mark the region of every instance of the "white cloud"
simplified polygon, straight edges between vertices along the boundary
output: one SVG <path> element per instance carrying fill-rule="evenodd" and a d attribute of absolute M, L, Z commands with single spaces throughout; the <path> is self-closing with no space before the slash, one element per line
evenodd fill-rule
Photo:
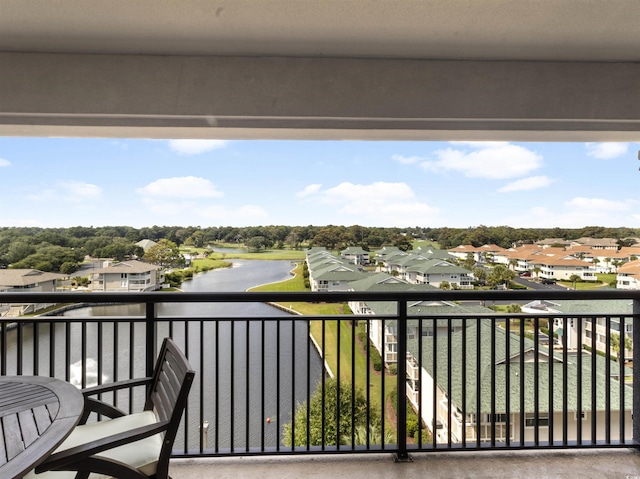
<path fill-rule="evenodd" d="M 567 207 L 579 210 L 589 211 L 595 214 L 602 214 L 620 211 L 626 211 L 631 208 L 631 204 L 628 202 L 616 201 L 599 198 L 591 198 L 577 197 L 565 203 Z"/>
<path fill-rule="evenodd" d="M 534 176 L 515 181 L 508 184 L 498 190 L 500 192 L 527 191 L 547 187 L 552 184 L 553 180 L 545 176 Z"/>
<path fill-rule="evenodd" d="M 36 201 L 45 201 L 66 202 L 79 203 L 83 204 L 99 200 L 102 196 L 103 189 L 97 185 L 73 180 L 57 181 L 51 188 L 43 188 L 27 196 L 28 199 Z"/>
<path fill-rule="evenodd" d="M 144 197 L 151 198 L 171 199 L 180 198 L 187 199 L 224 197 L 224 193 L 218 190 L 210 180 L 203 178 L 191 176 L 185 177 L 176 177 L 159 179 L 135 191 Z"/>
<path fill-rule="evenodd" d="M 69 200 L 79 202 L 98 200 L 102 195 L 102 188 L 93 184 L 76 181 L 58 182 L 58 186 L 64 196 Z"/>
<path fill-rule="evenodd" d="M 438 159 L 433 161 L 425 161 L 419 165 L 427 172 L 445 172 L 449 171 L 462 174 L 472 178 L 503 179 L 514 178 L 526 175 L 542 166 L 543 158 L 535 152 L 521 146 L 504 143 L 495 143 L 472 151 L 449 148 L 434 152 Z"/>
<path fill-rule="evenodd" d="M 325 190 L 319 189 L 309 196 L 309 200 L 321 208 L 331 207 L 336 213 L 350 217 L 344 220 L 345 223 L 356 221 L 360 224 L 405 226 L 422 222 L 426 223 L 433 222 L 438 214 L 438 209 L 418 200 L 412 189 L 405 183 L 398 183 L 376 182 L 368 185 L 354 184 L 350 182 L 344 182 L 336 186 Z M 333 220 L 334 224 L 343 222 Z"/>
<path fill-rule="evenodd" d="M 10 163 L 8 160 L 1 158 L 0 159 L 0 167 L 6 167 L 11 165 L 11 161 Z"/>
<path fill-rule="evenodd" d="M 402 155 L 397 154 L 392 156 L 392 160 L 393 160 L 402 164 L 415 164 L 425 160 L 425 158 L 417 156 L 411 156 L 407 157 Z"/>
<path fill-rule="evenodd" d="M 220 224 L 239 226 L 245 226 L 249 224 L 258 224 L 268 217 L 266 210 L 260 206 L 254 205 L 246 205 L 233 208 L 223 205 L 214 204 L 210 201 L 225 196 L 210 180 L 198 177 L 188 176 L 159 179 L 135 191 L 141 196 L 143 203 L 151 213 L 157 214 L 166 221 L 184 223 L 186 218 L 190 218 L 187 222 L 197 223 L 203 220 L 210 220 Z"/>
<path fill-rule="evenodd" d="M 529 209 L 528 213 L 521 214 L 516 218 L 509 218 L 507 224 L 516 227 L 527 227 L 531 228 L 540 227 L 546 228 L 551 227 L 580 228 L 590 225 L 596 225 L 608 227 L 616 227 L 636 225 L 640 222 L 640 215 L 629 214 L 631 211 L 635 211 L 638 203 L 636 200 L 630 200 L 618 201 L 600 198 L 593 198 L 577 197 L 560 204 L 553 208 L 538 206 Z"/>
<path fill-rule="evenodd" d="M 587 149 L 587 155 L 599 159 L 612 159 L 626 154 L 628 150 L 628 143 L 614 142 L 607 142 L 605 143 L 586 143 L 585 145 Z"/>
<path fill-rule="evenodd" d="M 258 224 L 269 216 L 266 210 L 260 206 L 256 205 L 245 205 L 237 208 L 227 208 L 223 206 L 212 206 L 205 208 L 200 211 L 200 215 L 204 218 L 215 220 L 216 223 L 228 225 L 235 225 L 242 226 L 250 224 Z"/>
<path fill-rule="evenodd" d="M 169 147 L 174 151 L 183 155 L 195 155 L 200 154 L 217 149 L 227 147 L 227 142 L 223 140 L 186 139 L 175 139 L 173 140 L 169 140 Z"/>
<path fill-rule="evenodd" d="M 310 196 L 316 193 L 321 189 L 322 185 L 320 184 L 312 184 L 310 185 L 309 185 L 303 190 L 295 194 L 297 198 L 302 198 Z"/>

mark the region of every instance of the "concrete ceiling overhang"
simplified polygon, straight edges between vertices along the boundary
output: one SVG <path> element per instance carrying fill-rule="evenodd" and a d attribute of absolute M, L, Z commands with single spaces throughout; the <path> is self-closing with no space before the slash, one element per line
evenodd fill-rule
<path fill-rule="evenodd" d="M 576 139 L 607 140 L 637 139 L 640 122 L 640 3 L 636 0 L 242 0 L 211 1 L 185 0 L 2 0 L 0 10 L 0 135 L 57 135 L 234 138 L 492 139 L 569 140 Z"/>

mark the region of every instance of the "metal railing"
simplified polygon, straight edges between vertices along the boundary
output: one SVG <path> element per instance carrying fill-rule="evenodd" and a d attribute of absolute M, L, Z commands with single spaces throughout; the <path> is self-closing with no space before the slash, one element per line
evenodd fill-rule
<path fill-rule="evenodd" d="M 552 448 L 637 447 L 640 436 L 640 418 L 631 414 L 640 407 L 638 376 L 633 375 L 633 364 L 639 360 L 640 348 L 625 352 L 625 332 L 632 329 L 635 344 L 640 333 L 640 291 L 476 291 L 283 293 L 0 293 L 0 304 L 55 303 L 72 309 L 85 305 L 91 309 L 75 311 L 74 315 L 0 318 L 0 375 L 49 375 L 83 386 L 150 375 L 161 339 L 169 334 L 182 346 L 197 374 L 174 453 L 178 456 L 367 452 L 390 451 L 402 459 L 415 451 Z M 574 313 L 456 313 L 429 314 L 427 305 L 436 302 L 522 303 L 532 301 L 598 301 L 598 310 L 583 309 Z M 380 301 L 395 303 L 395 313 L 382 316 L 349 314 L 312 316 L 293 315 L 287 305 L 300 302 L 329 303 Z M 125 410 L 140 409 L 144 391 L 137 390 L 104 397 Z M 252 307 L 266 303 L 281 303 L 266 316 Z M 232 312 L 219 313 L 215 305 L 236 304 Z M 423 302 L 426 313 L 408 313 L 417 302 Z M 629 307 L 608 309 L 607 301 L 622 301 Z M 97 305 L 108 305 L 100 315 L 95 316 Z M 407 359 L 393 363 L 384 360 L 390 357 Z"/>

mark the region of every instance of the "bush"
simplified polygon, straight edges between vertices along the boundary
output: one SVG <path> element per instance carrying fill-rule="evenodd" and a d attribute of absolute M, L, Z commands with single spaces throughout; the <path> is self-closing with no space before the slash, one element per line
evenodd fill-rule
<path fill-rule="evenodd" d="M 416 431 L 414 435 L 414 440 L 417 445 L 419 443 L 420 433 L 421 431 L 422 437 L 422 443 L 423 445 L 427 444 L 431 444 L 433 441 L 432 435 L 428 429 L 424 428 L 424 429 Z"/>
<path fill-rule="evenodd" d="M 414 438 L 419 430 L 418 421 L 417 417 L 413 416 L 415 417 L 407 417 L 406 426 L 406 435 Z"/>
<path fill-rule="evenodd" d="M 397 364 L 392 364 L 388 366 L 389 373 L 392 375 L 397 375 Z"/>

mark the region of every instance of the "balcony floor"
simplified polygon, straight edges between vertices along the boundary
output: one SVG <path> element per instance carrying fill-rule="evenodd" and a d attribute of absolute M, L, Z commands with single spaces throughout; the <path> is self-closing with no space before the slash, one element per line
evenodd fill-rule
<path fill-rule="evenodd" d="M 173 479 L 199 479 L 204 478 L 227 479 L 294 479 L 302 478 L 361 479 L 413 479 L 418 478 L 441 479 L 505 479 L 509 478 L 528 479 L 560 478 L 567 479 L 640 479 L 640 453 L 627 449 L 600 449 L 596 450 L 488 452 L 440 453 L 412 453 L 412 463 L 394 463 L 390 454 L 312 456 L 224 457 L 212 459 L 172 459 L 170 472 Z"/>

